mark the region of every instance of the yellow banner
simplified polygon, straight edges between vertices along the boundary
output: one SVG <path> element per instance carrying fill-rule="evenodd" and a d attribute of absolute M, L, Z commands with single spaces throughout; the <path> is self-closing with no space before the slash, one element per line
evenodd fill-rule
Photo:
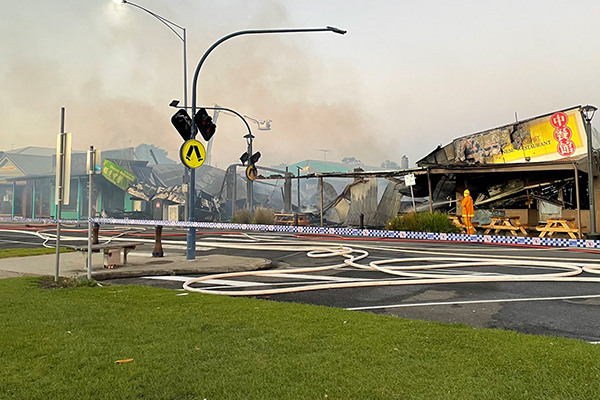
<path fill-rule="evenodd" d="M 557 112 L 551 115 L 511 125 L 455 140 L 454 145 L 456 159 L 467 163 L 494 164 L 533 161 L 549 161 L 586 154 L 587 150 L 585 131 L 579 108 Z"/>

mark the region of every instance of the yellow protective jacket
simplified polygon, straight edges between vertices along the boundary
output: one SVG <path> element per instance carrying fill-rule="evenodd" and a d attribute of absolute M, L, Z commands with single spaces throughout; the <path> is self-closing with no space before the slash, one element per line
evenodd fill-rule
<path fill-rule="evenodd" d="M 461 201 L 462 211 L 462 216 L 465 217 L 474 217 L 474 212 L 473 201 L 472 196 L 468 195 Z"/>

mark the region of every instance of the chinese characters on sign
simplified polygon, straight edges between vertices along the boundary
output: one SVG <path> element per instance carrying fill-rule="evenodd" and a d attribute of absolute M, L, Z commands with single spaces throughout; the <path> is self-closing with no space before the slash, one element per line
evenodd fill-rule
<path fill-rule="evenodd" d="M 557 152 L 562 156 L 568 156 L 572 155 L 575 151 L 576 145 L 571 139 L 572 131 L 567 125 L 569 118 L 564 112 L 556 112 L 550 119 L 550 123 L 555 129 L 553 134 L 554 138 L 558 143 L 557 148 Z"/>
<path fill-rule="evenodd" d="M 104 177 L 110 182 L 117 186 L 123 190 L 126 190 L 137 178 L 132 174 L 108 159 L 105 159 L 103 164 L 102 175 Z"/>

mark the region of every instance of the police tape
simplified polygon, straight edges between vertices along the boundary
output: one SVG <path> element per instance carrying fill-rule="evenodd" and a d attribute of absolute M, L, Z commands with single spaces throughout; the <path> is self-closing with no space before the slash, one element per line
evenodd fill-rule
<path fill-rule="evenodd" d="M 246 223 L 212 222 L 199 222 L 129 219 L 105 218 L 92 218 L 80 220 L 60 220 L 61 224 L 86 224 L 90 222 L 100 224 L 131 226 L 157 226 L 179 228 L 191 228 L 241 230 L 248 231 L 332 235 L 389 239 L 398 239 L 449 242 L 490 244 L 501 244 L 527 246 L 594 248 L 600 248 L 600 240 L 531 237 L 523 236 L 468 235 L 464 234 L 401 231 L 368 229 L 298 226 L 254 224 Z M 50 218 L 20 218 L 0 217 L 0 222 L 34 223 L 56 224 L 58 220 Z"/>

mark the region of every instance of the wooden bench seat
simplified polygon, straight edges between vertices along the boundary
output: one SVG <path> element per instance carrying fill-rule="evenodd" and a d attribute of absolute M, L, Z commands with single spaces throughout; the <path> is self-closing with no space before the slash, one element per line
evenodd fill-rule
<path fill-rule="evenodd" d="M 143 242 L 125 242 L 127 241 L 120 242 L 116 241 L 107 243 L 93 244 L 91 247 L 92 251 L 102 251 L 104 255 L 104 268 L 112 268 L 116 266 L 120 266 L 127 265 L 127 256 L 129 252 L 137 247 L 146 244 Z M 75 248 L 77 251 L 88 252 L 88 246 L 80 246 Z"/>

